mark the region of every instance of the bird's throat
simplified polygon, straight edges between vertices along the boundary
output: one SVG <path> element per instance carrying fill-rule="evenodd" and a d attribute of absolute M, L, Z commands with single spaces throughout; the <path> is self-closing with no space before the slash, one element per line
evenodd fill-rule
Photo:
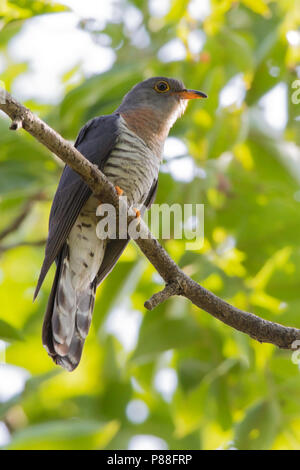
<path fill-rule="evenodd" d="M 161 158 L 164 142 L 168 135 L 172 122 L 168 120 L 163 119 L 159 112 L 152 108 L 148 107 L 141 107 L 134 109 L 124 110 L 121 115 L 130 129 L 137 134 L 158 157 Z"/>

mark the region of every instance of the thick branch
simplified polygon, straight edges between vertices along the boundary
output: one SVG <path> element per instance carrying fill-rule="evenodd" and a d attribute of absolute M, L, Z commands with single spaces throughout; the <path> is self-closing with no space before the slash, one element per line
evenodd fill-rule
<path fill-rule="evenodd" d="M 145 224 L 141 220 L 141 230 L 144 236 L 135 240 L 140 249 L 152 264 L 167 284 L 166 288 L 160 293 L 156 294 L 146 303 L 146 307 L 150 309 L 175 294 L 183 295 L 195 305 L 209 313 L 226 324 L 240 331 L 261 342 L 271 343 L 281 348 L 296 349 L 295 342 L 300 340 L 300 329 L 285 327 L 276 323 L 267 321 L 251 313 L 240 310 L 229 304 L 198 284 L 185 274 L 170 257 L 149 231 Z M 101 201 L 113 204 L 116 208 L 118 204 L 118 197 L 112 185 L 98 168 L 93 165 L 68 142 L 30 111 L 15 100 L 12 96 L 0 89 L 5 97 L 4 103 L 0 103 L 0 107 L 12 120 L 14 129 L 22 127 L 65 162 L 75 171 L 80 174 L 82 178 L 95 194 L 101 195 Z M 133 218 L 128 217 L 128 223 Z"/>

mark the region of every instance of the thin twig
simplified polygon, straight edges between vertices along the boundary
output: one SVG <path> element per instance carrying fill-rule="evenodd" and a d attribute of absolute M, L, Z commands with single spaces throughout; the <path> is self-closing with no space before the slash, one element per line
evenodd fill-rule
<path fill-rule="evenodd" d="M 152 310 L 160 304 L 162 303 L 172 296 L 179 295 L 182 293 L 182 289 L 179 282 L 173 281 L 168 284 L 167 284 L 163 290 L 156 293 L 152 295 L 152 297 L 144 303 L 145 308 L 149 310 Z"/>
<path fill-rule="evenodd" d="M 33 205 L 36 201 L 43 200 L 45 199 L 45 196 L 43 192 L 40 192 L 30 197 L 25 203 L 20 213 L 4 230 L 0 232 L 0 241 L 1 241 L 9 235 L 18 229 L 27 216 L 31 209 Z"/>
<path fill-rule="evenodd" d="M 262 342 L 271 343 L 281 348 L 295 350 L 295 342 L 300 340 L 300 329 L 286 327 L 279 324 L 265 320 L 251 313 L 236 308 L 199 285 L 184 273 L 171 258 L 149 231 L 142 219 L 140 223 L 143 237 L 135 240 L 141 250 L 169 286 L 177 282 L 181 286 L 180 294 L 188 299 L 195 305 L 209 313 L 224 323 L 247 334 L 256 340 Z M 101 195 L 101 201 L 113 204 L 117 209 L 118 205 L 118 197 L 113 186 L 97 167 L 93 165 L 68 142 L 30 111 L 15 100 L 11 95 L 0 89 L 6 98 L 5 103 L 0 104 L 0 108 L 14 121 L 18 119 L 22 121 L 22 127 L 77 172 L 95 194 Z M 166 287 L 161 293 L 156 294 L 148 301 L 150 306 L 173 295 L 170 287 Z M 132 220 L 129 216 L 128 223 Z"/>
<path fill-rule="evenodd" d="M 44 238 L 43 240 L 31 241 L 23 241 L 7 245 L 0 245 L 0 254 L 1 254 L 9 250 L 15 249 L 15 248 L 27 246 L 31 247 L 35 247 L 44 246 L 46 242 L 46 241 Z"/>
<path fill-rule="evenodd" d="M 22 128 L 23 124 L 22 120 L 17 118 L 13 121 L 12 122 L 9 129 L 12 130 L 20 130 L 18 129 Z"/>

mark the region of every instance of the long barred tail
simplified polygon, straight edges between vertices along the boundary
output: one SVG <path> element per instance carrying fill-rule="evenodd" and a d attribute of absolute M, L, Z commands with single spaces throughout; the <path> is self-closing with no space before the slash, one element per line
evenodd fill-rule
<path fill-rule="evenodd" d="M 57 364 L 70 371 L 74 370 L 79 364 L 85 340 L 90 327 L 95 298 L 96 284 L 96 279 L 83 291 L 74 290 L 71 280 L 71 274 L 69 266 L 69 254 L 68 245 L 65 244 L 58 259 L 56 273 L 48 303 L 47 309 L 44 321 L 42 338 L 44 346 L 50 355 Z"/>

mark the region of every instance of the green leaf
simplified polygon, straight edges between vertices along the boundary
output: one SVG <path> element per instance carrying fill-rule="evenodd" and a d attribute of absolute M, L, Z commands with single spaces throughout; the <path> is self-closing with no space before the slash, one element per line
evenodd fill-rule
<path fill-rule="evenodd" d="M 198 385 L 204 376 L 209 372 L 211 368 L 211 364 L 207 362 L 204 362 L 194 358 L 189 358 L 191 359 L 186 359 L 180 362 L 178 371 L 180 383 L 181 383 L 182 387 L 186 392 Z"/>
<path fill-rule="evenodd" d="M 190 318 L 175 319 L 163 317 L 152 319 L 150 317 L 154 316 L 152 312 L 147 314 L 148 318 L 146 322 L 142 325 L 137 346 L 131 359 L 133 361 L 142 361 L 149 360 L 159 353 L 172 349 L 182 348 L 187 346 L 194 342 L 199 341 L 201 332 L 196 323 Z"/>
<path fill-rule="evenodd" d="M 5 321 L 1 319 L 0 320 L 0 339 L 4 340 L 9 342 L 19 340 L 19 341 L 24 339 L 21 333 L 14 327 Z"/>
<path fill-rule="evenodd" d="M 105 448 L 110 441 L 114 436 L 118 430 L 119 426 L 117 421 L 111 421 L 107 423 L 99 423 L 95 421 L 86 421 L 75 419 L 67 421 L 62 421 L 48 422 L 30 426 L 23 430 L 15 433 L 10 444 L 6 448 L 10 450 L 61 450 L 59 449 L 68 450 L 76 449 L 79 450 L 88 450 Z"/>
<path fill-rule="evenodd" d="M 172 22 L 179 21 L 184 15 L 187 9 L 189 2 L 189 0 L 173 0 L 171 8 L 166 17 L 166 20 Z"/>
<path fill-rule="evenodd" d="M 235 66 L 237 71 L 247 72 L 251 72 L 254 67 L 254 61 L 253 52 L 251 47 L 249 43 L 242 34 L 234 32 L 226 27 L 224 27 L 221 31 L 218 38 L 222 44 L 222 53 L 227 57 L 224 57 L 225 61 L 228 59 L 230 64 Z"/>
<path fill-rule="evenodd" d="M 257 403 L 247 411 L 245 418 L 236 426 L 234 440 L 234 446 L 240 450 L 268 450 L 271 446 L 277 433 L 280 421 L 280 414 L 278 405 L 275 401 L 269 400 L 271 401 L 262 400 Z"/>

